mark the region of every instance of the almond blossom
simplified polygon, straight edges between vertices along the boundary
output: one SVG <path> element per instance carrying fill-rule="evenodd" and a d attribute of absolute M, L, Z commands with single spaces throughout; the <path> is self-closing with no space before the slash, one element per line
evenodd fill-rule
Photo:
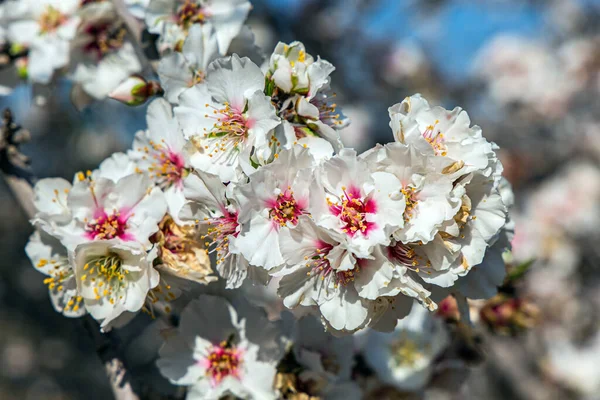
<path fill-rule="evenodd" d="M 165 97 L 171 104 L 177 104 L 179 100 L 179 96 L 187 89 L 205 80 L 208 66 L 210 62 L 214 60 L 218 56 L 217 37 L 211 25 L 206 24 L 204 25 L 193 25 L 190 29 L 187 37 L 183 43 L 181 52 L 173 52 L 162 58 L 157 70 L 162 86 L 165 91 Z"/>
<path fill-rule="evenodd" d="M 42 0 L 38 1 L 26 0 L 10 0 L 3 4 L 4 9 L 3 22 L 7 24 L 7 39 L 12 42 L 28 48 L 29 50 L 27 61 L 27 76 L 30 81 L 45 84 L 49 83 L 55 71 L 66 66 L 70 59 L 70 43 L 75 36 L 80 19 L 76 14 L 79 7 L 79 0 Z"/>
<path fill-rule="evenodd" d="M 137 133 L 132 148 L 128 154 L 129 158 L 136 163 L 137 171 L 147 173 L 157 186 L 163 189 L 168 206 L 169 213 L 176 221 L 180 222 L 178 215 L 185 202 L 183 194 L 183 180 L 188 173 L 187 155 L 185 149 L 187 143 L 177 121 L 173 116 L 171 105 L 163 99 L 156 99 L 149 105 L 147 113 L 147 121 L 148 129 Z"/>
<path fill-rule="evenodd" d="M 120 83 L 133 74 L 141 72 L 142 67 L 132 44 L 128 39 L 126 30 L 111 2 L 93 2 L 84 5 L 80 11 L 81 21 L 77 29 L 76 36 L 71 45 L 74 53 L 72 62 L 73 66 L 72 79 L 82 88 L 85 93 L 95 99 L 102 99 L 108 96 Z"/>
<path fill-rule="evenodd" d="M 225 55 L 231 42 L 240 31 L 252 6 L 247 0 L 150 0 L 146 10 L 146 23 L 150 32 L 161 35 L 161 42 L 159 48 L 162 51 L 175 48 L 181 43 L 194 25 L 211 25 L 215 30 L 220 55 Z"/>
<path fill-rule="evenodd" d="M 252 176 L 250 183 L 238 187 L 236 197 L 242 208 L 240 222 L 242 226 L 242 230 L 236 241 L 236 245 L 242 255 L 253 265 L 259 266 L 269 270 L 282 264 L 284 260 L 281 254 L 279 243 L 279 239 L 283 231 L 294 228 L 298 224 L 299 216 L 309 214 L 309 190 L 312 177 L 312 168 L 315 161 L 304 148 L 299 146 L 290 151 L 284 152 L 272 163 L 262 168 Z"/>
<path fill-rule="evenodd" d="M 215 296 L 202 295 L 191 303 L 182 311 L 181 322 L 175 334 L 170 336 L 160 350 L 157 364 L 162 374 L 175 384 L 189 387 L 187 400 L 206 399 L 215 399 L 228 395 L 251 399 L 274 399 L 279 398 L 273 386 L 275 376 L 277 359 L 261 357 L 260 348 L 262 341 L 255 341 L 249 334 L 251 319 L 257 318 L 256 312 L 239 314 L 226 300 Z"/>
<path fill-rule="evenodd" d="M 391 234 L 404 225 L 405 197 L 397 191 L 402 185 L 399 179 L 391 173 L 376 171 L 372 172 L 370 167 L 366 161 L 358 157 L 352 149 L 344 149 L 336 156 L 325 162 L 315 170 L 315 178 L 311 186 L 310 211 L 317 225 L 334 230 L 346 236 L 353 252 L 361 257 L 368 258 L 373 246 L 389 243 Z"/>
<path fill-rule="evenodd" d="M 64 234 L 63 242 L 69 250 L 74 250 L 77 245 L 91 241 L 100 241 L 117 239 L 123 242 L 136 242 L 145 247 L 150 247 L 149 237 L 158 230 L 158 224 L 165 214 L 167 205 L 162 191 L 158 188 L 154 187 L 148 176 L 136 173 L 122 178 L 115 182 L 106 178 L 91 179 L 81 176 L 70 191 L 67 202 L 73 218 L 69 225 L 61 229 Z"/>
<path fill-rule="evenodd" d="M 196 85 L 182 93 L 179 106 L 175 107 L 175 114 L 180 121 L 187 138 L 194 144 L 196 150 L 190 157 L 190 163 L 195 169 L 219 175 L 223 182 L 237 181 L 242 162 L 249 164 L 251 155 L 261 164 L 274 155 L 273 149 L 274 141 L 271 131 L 280 123 L 269 98 L 263 94 L 264 76 L 258 67 L 247 58 L 241 58 L 234 54 L 233 56 L 216 60 L 209 65 L 206 84 Z"/>
<path fill-rule="evenodd" d="M 139 243 L 124 243 L 118 239 L 110 239 L 83 243 L 76 247 L 70 257 L 79 295 L 83 298 L 86 309 L 97 320 L 102 321 L 102 327 L 106 328 L 114 320 L 125 312 L 135 312 L 141 310 L 145 303 L 148 291 L 159 284 L 159 274 L 152 266 L 152 256 L 147 255 L 146 251 Z"/>

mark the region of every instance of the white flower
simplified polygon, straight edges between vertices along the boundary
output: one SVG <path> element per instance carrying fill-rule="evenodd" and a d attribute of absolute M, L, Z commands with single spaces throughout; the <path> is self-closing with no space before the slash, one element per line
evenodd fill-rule
<path fill-rule="evenodd" d="M 56 311 L 61 313 L 67 317 L 79 317 L 85 314 L 86 310 L 82 302 L 84 298 L 79 295 L 74 274 L 69 262 L 66 248 L 61 245 L 59 241 L 42 230 L 38 230 L 32 234 L 25 248 L 27 255 L 36 269 L 48 277 L 43 281 L 48 287 L 52 304 Z"/>
<path fill-rule="evenodd" d="M 269 270 L 285 262 L 279 248 L 279 238 L 282 232 L 295 227 L 300 216 L 308 213 L 309 201 L 309 189 L 312 177 L 313 158 L 301 147 L 296 147 L 292 150 L 282 152 L 277 160 L 253 173 L 249 184 L 237 186 L 236 196 L 242 208 L 240 222 L 242 226 L 242 233 L 236 238 L 236 246 L 249 263 Z"/>
<path fill-rule="evenodd" d="M 299 93 L 307 96 L 310 100 L 321 88 L 329 83 L 329 75 L 336 69 L 328 61 L 318 58 L 316 62 L 311 55 L 306 53 L 304 45 L 300 42 L 293 42 L 289 45 L 279 42 L 270 58 L 267 77 L 274 81 L 275 85 L 286 93 Z"/>
<path fill-rule="evenodd" d="M 161 59 L 157 71 L 160 78 L 161 84 L 165 91 L 165 97 L 171 104 L 178 104 L 180 94 L 192 86 L 205 80 L 208 64 L 218 56 L 217 41 L 213 26 L 206 24 L 204 25 L 195 25 L 191 27 L 188 35 L 183 44 L 182 52 L 172 52 Z"/>
<path fill-rule="evenodd" d="M 224 299 L 212 296 L 204 295 L 188 304 L 181 314 L 181 321 L 175 334 L 169 337 L 159 352 L 158 366 L 161 373 L 176 385 L 188 386 L 189 390 L 186 399 L 190 400 L 211 399 L 218 399 L 228 394 L 241 398 L 262 400 L 277 399 L 277 394 L 273 387 L 276 371 L 277 360 L 272 359 L 260 360 L 259 355 L 261 343 L 250 340 L 247 334 L 251 316 L 244 318 Z"/>
<path fill-rule="evenodd" d="M 69 194 L 68 201 L 68 206 L 71 211 L 73 219 L 71 223 L 62 229 L 65 235 L 62 241 L 70 251 L 78 245 L 90 241 L 103 241 L 117 238 L 123 242 L 136 242 L 148 248 L 150 244 L 149 237 L 158 230 L 158 224 L 165 214 L 167 207 L 163 193 L 159 188 L 155 187 L 146 175 L 136 173 L 125 177 L 116 182 L 106 178 L 92 179 L 84 179 L 75 183 Z"/>
<path fill-rule="evenodd" d="M 69 223 L 71 219 L 71 212 L 68 206 L 68 195 L 72 186 L 69 182 L 61 178 L 46 178 L 38 181 L 34 188 L 34 197 L 33 201 L 37 212 L 32 220 L 32 224 L 44 230 L 53 237 L 60 237 L 60 228 Z"/>
<path fill-rule="evenodd" d="M 389 243 L 389 235 L 404 225 L 405 198 L 398 190 L 403 185 L 396 176 L 387 172 L 371 172 L 369 164 L 350 149 L 343 149 L 340 154 L 321 164 L 315 171 L 315 179 L 311 187 L 310 210 L 315 222 L 319 225 L 336 231 L 346 236 L 353 252 L 360 257 L 368 258 L 374 245 Z"/>
<path fill-rule="evenodd" d="M 350 247 L 347 235 L 320 228 L 307 216 L 301 216 L 296 228 L 282 232 L 280 239 L 281 251 L 286 265 L 272 275 L 283 276 L 279 284 L 278 294 L 283 298 L 284 305 L 291 309 L 301 306 L 308 307 L 317 306 L 320 313 L 334 330 L 342 332 L 352 332 L 372 322 L 375 306 L 372 301 L 359 297 L 358 291 L 361 285 L 355 280 L 360 274 L 360 267 L 356 258 L 349 249 Z"/>
<path fill-rule="evenodd" d="M 184 195 L 187 201 L 180 214 L 180 218 L 184 221 L 193 221 L 199 224 L 201 230 L 205 229 L 206 233 L 202 238 L 205 242 L 206 247 L 212 252 L 216 252 L 216 268 L 219 273 L 226 281 L 226 288 L 238 288 L 248 276 L 252 276 L 256 268 L 249 266 L 247 261 L 239 254 L 236 243 L 241 227 L 238 220 L 239 214 L 239 206 L 231 192 L 232 186 L 226 186 L 214 175 L 203 173 L 191 173 L 184 181 Z"/>
<path fill-rule="evenodd" d="M 71 78 L 80 85 L 86 93 L 96 99 L 102 99 L 106 97 L 126 79 L 132 75 L 141 72 L 142 67 L 131 42 L 126 41 L 126 29 L 120 21 L 118 15 L 110 2 L 102 2 L 85 5 L 82 10 L 82 21 L 78 28 L 76 37 L 72 45 L 78 56 L 74 71 Z"/>
<path fill-rule="evenodd" d="M 475 171 L 479 171 L 488 177 L 491 173 L 488 167 L 491 158 L 495 158 L 492 145 L 483 138 L 479 126 L 470 127 L 470 120 L 468 115 L 465 111 L 458 107 L 451 111 L 446 110 L 441 107 L 430 107 L 428 102 L 418 94 L 407 98 L 401 103 L 396 104 L 389 109 L 391 127 L 396 141 L 413 146 L 424 153 L 431 153 L 443 158 L 443 173 L 456 177 Z"/>
<path fill-rule="evenodd" d="M 329 76 L 335 69 L 330 63 L 319 58 L 315 61 L 313 57 L 306 53 L 303 43 L 294 42 L 289 45 L 280 42 L 271 56 L 267 73 L 268 82 L 266 88 L 267 95 L 271 95 L 276 106 L 279 116 L 285 121 L 283 125 L 285 141 L 284 147 L 288 148 L 295 143 L 305 144 L 312 152 L 315 147 L 317 151 L 323 152 L 321 141 L 326 139 L 337 152 L 343 147 L 337 131 L 347 126 L 349 122 L 339 110 L 333 100 L 335 96 L 331 91 L 329 85 L 330 80 Z"/>
<path fill-rule="evenodd" d="M 354 339 L 349 336 L 337 338 L 324 331 L 322 324 L 315 318 L 309 315 L 300 319 L 297 323 L 293 339 L 294 345 L 293 350 L 295 358 L 302 369 L 298 374 L 298 378 L 302 385 L 297 385 L 308 391 L 307 395 L 320 398 L 335 399 L 358 400 L 362 398 L 361 390 L 357 383 L 352 381 L 352 370 L 354 366 Z"/>
<path fill-rule="evenodd" d="M 175 108 L 175 114 L 181 123 L 185 134 L 190 137 L 197 150 L 190 158 L 190 164 L 196 169 L 214 174 L 218 174 L 224 182 L 237 180 L 237 171 L 241 159 L 249 160 L 251 154 L 261 163 L 271 157 L 275 144 L 270 133 L 280 123 L 269 98 L 263 94 L 264 84 L 264 76 L 258 67 L 247 58 L 240 58 L 235 54 L 230 57 L 216 60 L 210 64 L 205 84 L 195 86 L 185 91 L 180 97 L 180 105 Z"/>
<path fill-rule="evenodd" d="M 4 17 L 8 24 L 7 37 L 9 41 L 29 47 L 27 72 L 30 80 L 44 84 L 49 83 L 55 70 L 62 68 L 68 64 L 70 56 L 70 41 L 74 38 L 79 19 L 75 14 L 79 6 L 79 0 L 21 0 L 17 1 L 9 1 L 4 4 Z"/>
<path fill-rule="evenodd" d="M 149 290 L 157 286 L 159 282 L 159 274 L 152 266 L 153 256 L 149 256 L 141 245 L 134 243 L 125 243 L 117 239 L 89 242 L 78 245 L 70 256 L 78 291 L 89 313 L 97 320 L 102 321 L 101 328 L 106 328 L 115 319 L 125 312 L 137 312 L 143 307 Z"/>
<path fill-rule="evenodd" d="M 496 239 L 501 229 L 505 226 L 507 218 L 507 208 L 493 180 L 481 175 L 474 175 L 471 180 L 467 181 L 464 188 L 460 185 L 456 186 L 455 191 L 465 193 L 461 196 L 462 204 L 454 218 L 446 222 L 444 226 L 432 241 L 421 246 L 412 244 L 408 246 L 409 251 L 406 265 L 412 265 L 413 269 L 424 281 L 444 287 L 449 287 L 461 276 L 465 276 L 475 266 L 481 264 L 488 248 Z"/>
<path fill-rule="evenodd" d="M 367 362 L 375 371 L 381 380 L 404 391 L 418 391 L 426 385 L 433 371 L 433 362 L 449 344 L 448 334 L 441 318 L 436 317 L 424 308 L 415 303 L 409 316 L 399 322 L 395 331 L 391 333 L 370 332 L 363 354 Z"/>
<path fill-rule="evenodd" d="M 444 174 L 439 162 L 434 156 L 420 153 L 417 149 L 398 143 L 392 143 L 384 146 L 378 146 L 361 156 L 373 166 L 375 170 L 391 173 L 398 179 L 401 185 L 397 188 L 389 188 L 391 192 L 395 190 L 397 196 L 403 196 L 405 201 L 404 214 L 404 226 L 393 233 L 394 239 L 407 243 L 419 241 L 425 243 L 430 242 L 444 222 L 452 218 L 456 213 L 460 205 L 460 199 L 450 197 L 453 189 L 453 180 Z"/>
<path fill-rule="evenodd" d="M 133 148 L 128 154 L 131 159 L 138 164 L 138 171 L 147 173 L 151 178 L 164 192 L 167 201 L 169 212 L 178 223 L 180 223 L 178 216 L 185 201 L 183 194 L 183 178 L 188 174 L 188 168 L 185 151 L 186 141 L 177 121 L 173 116 L 171 105 L 163 99 L 156 99 L 149 106 L 147 112 L 147 122 L 148 130 L 139 132 L 134 139 Z"/>
<path fill-rule="evenodd" d="M 146 23 L 150 32 L 162 35 L 162 50 L 169 48 L 175 48 L 180 41 L 184 40 L 189 30 L 196 24 L 211 24 L 215 30 L 220 54 L 225 56 L 231 42 L 239 33 L 251 8 L 250 2 L 246 0 L 150 0 L 146 14 Z"/>

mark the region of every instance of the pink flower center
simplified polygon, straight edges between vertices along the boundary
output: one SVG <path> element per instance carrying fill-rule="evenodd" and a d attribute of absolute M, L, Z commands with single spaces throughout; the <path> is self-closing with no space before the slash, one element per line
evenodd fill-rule
<path fill-rule="evenodd" d="M 215 123 L 210 131 L 204 128 L 205 132 L 203 137 L 206 142 L 204 148 L 209 151 L 209 157 L 218 157 L 223 156 L 228 157 L 232 150 L 237 150 L 239 145 L 247 139 L 248 131 L 253 126 L 253 121 L 247 119 L 239 109 L 226 103 L 223 109 L 214 109 L 213 115 L 206 114 L 205 117 L 216 119 Z M 205 107 L 211 107 L 207 103 Z"/>
<path fill-rule="evenodd" d="M 206 373 L 211 379 L 212 385 L 216 386 L 225 378 L 229 376 L 239 379 L 240 377 L 240 369 L 243 362 L 241 351 L 234 346 L 226 342 L 222 342 L 218 345 L 214 345 L 210 350 L 207 359 L 207 368 Z"/>
<path fill-rule="evenodd" d="M 276 199 L 272 200 L 269 205 L 271 208 L 269 212 L 269 215 L 272 221 L 281 227 L 285 226 L 289 223 L 295 226 L 298 222 L 298 217 L 303 214 L 305 214 L 305 207 L 293 197 L 293 191 L 289 190 L 279 194 Z"/>
<path fill-rule="evenodd" d="M 222 263 L 229 254 L 229 236 L 237 237 L 239 233 L 238 212 L 232 213 L 226 210 L 223 210 L 224 216 L 216 218 L 205 218 L 204 224 L 208 225 L 207 235 L 201 235 L 201 239 L 206 240 L 205 244 L 206 248 L 209 248 L 211 253 L 216 251 L 217 255 L 217 264 Z"/>
<path fill-rule="evenodd" d="M 110 23 L 103 23 L 89 25 L 83 30 L 89 37 L 86 43 L 83 47 L 83 51 L 94 56 L 99 60 L 100 60 L 106 55 L 123 47 L 126 31 L 121 25 Z"/>
<path fill-rule="evenodd" d="M 444 135 L 438 130 L 436 130 L 436 126 L 440 121 L 436 120 L 434 125 L 429 125 L 423 133 L 423 136 L 427 142 L 431 145 L 436 155 L 446 156 L 447 152 L 447 148 L 444 142 Z"/>
<path fill-rule="evenodd" d="M 335 282 L 334 286 L 337 288 L 340 283 L 344 286 L 350 282 L 354 281 L 356 275 L 359 271 L 359 266 L 357 265 L 354 269 L 345 271 L 335 271 L 331 266 L 328 256 L 329 252 L 333 249 L 332 245 L 328 243 L 318 240 L 315 245 L 315 252 L 311 255 L 305 257 L 306 263 L 306 267 L 311 269 L 309 275 L 320 275 L 322 280 L 333 274 L 333 278 Z"/>
<path fill-rule="evenodd" d="M 86 229 L 88 237 L 91 239 L 95 239 L 106 240 L 116 238 L 120 238 L 124 240 L 131 240 L 127 232 L 127 222 L 128 216 L 117 212 L 111 215 L 107 215 L 103 210 L 100 216 L 93 220 L 87 223 Z"/>
<path fill-rule="evenodd" d="M 163 144 L 158 144 L 150 140 L 150 144 L 154 150 L 152 156 L 155 160 L 149 170 L 151 176 L 157 181 L 158 185 L 164 188 L 169 187 L 174 184 L 180 184 L 185 172 L 185 162 L 182 155 L 173 151 Z M 149 149 L 144 147 L 143 151 L 149 154 Z"/>
<path fill-rule="evenodd" d="M 366 220 L 366 214 L 376 212 L 376 203 L 371 199 L 362 199 L 360 188 L 352 187 L 348 190 L 342 186 L 343 195 L 339 201 L 335 203 L 329 202 L 329 208 L 331 213 L 339 217 L 344 224 L 342 230 L 352 237 L 359 231 L 366 236 L 370 230 L 375 227 L 375 223 Z"/>

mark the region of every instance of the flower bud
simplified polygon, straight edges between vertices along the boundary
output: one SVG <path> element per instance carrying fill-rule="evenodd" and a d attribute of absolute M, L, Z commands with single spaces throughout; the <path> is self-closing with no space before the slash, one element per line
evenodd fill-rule
<path fill-rule="evenodd" d="M 116 88 L 109 94 L 109 97 L 119 101 L 130 106 L 138 106 L 144 104 L 149 99 L 154 96 L 161 95 L 163 90 L 159 83 L 155 81 L 148 81 L 143 77 L 139 75 L 132 75 L 126 79 Z"/>

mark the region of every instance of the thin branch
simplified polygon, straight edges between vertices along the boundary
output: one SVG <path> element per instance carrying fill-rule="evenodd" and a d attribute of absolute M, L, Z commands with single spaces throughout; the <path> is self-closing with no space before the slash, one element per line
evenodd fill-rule
<path fill-rule="evenodd" d="M 33 183 L 35 179 L 29 167 L 29 158 L 20 152 L 19 145 L 30 139 L 29 133 L 14 122 L 13 116 L 10 110 L 6 109 L 3 114 L 3 124 L 0 128 L 0 174 L 6 181 L 11 191 L 28 218 L 32 218 L 35 214 Z M 84 325 L 93 341 L 98 355 L 103 363 L 114 395 L 116 400 L 139 400 L 127 379 L 125 367 L 119 356 L 115 342 L 111 334 L 102 334 L 99 329 L 98 323 L 87 315 L 83 320 Z"/>

